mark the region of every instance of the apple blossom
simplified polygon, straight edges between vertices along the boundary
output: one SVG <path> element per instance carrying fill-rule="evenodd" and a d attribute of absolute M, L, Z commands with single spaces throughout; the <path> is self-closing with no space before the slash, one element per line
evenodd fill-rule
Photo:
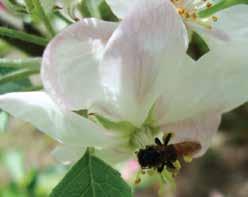
<path fill-rule="evenodd" d="M 243 2 L 241 1 L 230 1 L 223 3 L 225 1 L 197 0 L 168 0 L 171 4 L 171 6 L 174 6 L 178 13 L 182 18 L 186 27 L 189 32 L 194 31 L 199 33 L 209 42 L 214 39 L 213 43 L 217 42 L 217 40 L 228 41 L 239 39 L 246 39 L 245 37 L 248 33 L 247 23 L 248 25 L 247 12 L 248 7 L 245 4 L 241 5 L 236 5 Z M 112 9 L 115 14 L 121 19 L 127 14 L 129 9 L 135 4 L 134 1 L 128 0 L 106 0 Z M 136 4 L 143 0 L 135 0 Z"/>
<path fill-rule="evenodd" d="M 45 91 L 37 92 L 13 93 L 0 96 L 0 108 L 19 118 L 29 122 L 41 130 L 59 141 L 62 145 L 55 150 L 56 157 L 65 162 L 77 160 L 87 146 L 96 146 L 96 154 L 105 159 L 119 161 L 133 156 L 135 151 L 145 145 L 153 143 L 154 137 L 167 132 L 174 132 L 173 142 L 178 142 L 188 140 L 199 142 L 202 146 L 201 155 L 205 152 L 210 144 L 211 139 L 219 126 L 221 114 L 235 108 L 248 100 L 248 81 L 247 76 L 248 68 L 246 58 L 247 41 L 237 42 L 225 46 L 225 55 L 222 45 L 216 45 L 212 50 L 197 61 L 192 60 L 186 53 L 188 46 L 188 34 L 183 20 L 172 3 L 166 0 L 141 0 L 131 8 L 120 23 L 107 22 L 96 19 L 84 19 L 68 27 L 53 39 L 45 50 L 42 63 L 41 73 Z"/>

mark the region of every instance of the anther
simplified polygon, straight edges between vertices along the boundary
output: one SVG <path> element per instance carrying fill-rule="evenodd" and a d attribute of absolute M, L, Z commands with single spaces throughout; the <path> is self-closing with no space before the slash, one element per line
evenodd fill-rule
<path fill-rule="evenodd" d="M 193 20 L 196 20 L 197 18 L 196 12 L 195 14 L 194 12 L 191 16 Z"/>
<path fill-rule="evenodd" d="M 182 15 L 184 14 L 185 10 L 183 8 L 179 8 L 177 9 L 179 14 Z"/>
<path fill-rule="evenodd" d="M 212 20 L 215 22 L 218 21 L 218 17 L 214 16 L 212 16 Z"/>
<path fill-rule="evenodd" d="M 186 19 L 190 18 L 190 14 L 187 12 L 186 11 L 184 15 Z"/>
<path fill-rule="evenodd" d="M 209 1 L 206 6 L 209 8 L 213 6 L 212 5 Z"/>

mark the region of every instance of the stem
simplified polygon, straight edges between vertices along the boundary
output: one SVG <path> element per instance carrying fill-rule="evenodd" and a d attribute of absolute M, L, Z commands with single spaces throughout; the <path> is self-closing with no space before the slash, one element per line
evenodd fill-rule
<path fill-rule="evenodd" d="M 23 69 L 21 70 L 15 71 L 3 76 L 4 77 L 0 77 L 0 85 L 2 85 L 2 84 L 10 82 L 19 80 L 25 78 L 29 77 L 30 75 L 39 73 L 39 69 Z"/>
<path fill-rule="evenodd" d="M 23 32 L 7 28 L 3 27 L 0 27 L 0 37 L 7 37 L 21 40 L 27 42 L 42 46 L 46 46 L 48 42 L 48 40 L 42 37 L 37 36 Z"/>
<path fill-rule="evenodd" d="M 41 58 L 29 58 L 25 59 L 18 59 L 14 60 L 8 59 L 0 59 L 0 67 L 15 68 L 24 68 L 35 69 L 39 69 L 41 64 Z"/>
<path fill-rule="evenodd" d="M 56 33 L 55 32 L 55 31 L 52 26 L 50 22 L 50 21 L 46 15 L 42 6 L 40 2 L 40 0 L 33 0 L 33 2 L 34 6 L 37 11 L 37 14 L 38 12 L 40 18 L 44 23 L 44 24 L 46 27 L 52 38 Z"/>
<path fill-rule="evenodd" d="M 232 6 L 239 4 L 248 4 L 248 0 L 222 0 L 222 1 L 216 4 L 211 7 L 206 9 L 199 12 L 198 11 L 198 16 L 202 18 L 208 17 L 223 9 L 225 9 Z"/>

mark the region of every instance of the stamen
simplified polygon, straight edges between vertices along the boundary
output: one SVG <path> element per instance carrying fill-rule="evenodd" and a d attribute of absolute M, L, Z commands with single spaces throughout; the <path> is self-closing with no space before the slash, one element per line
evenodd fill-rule
<path fill-rule="evenodd" d="M 172 4 L 173 2 L 175 6 L 179 15 L 181 15 L 184 20 L 191 21 L 203 27 L 208 29 L 212 29 L 212 23 L 217 21 L 219 17 L 213 16 L 206 18 L 203 19 L 198 17 L 197 12 L 198 14 L 198 11 L 204 8 L 209 8 L 213 6 L 213 4 L 207 0 L 200 0 L 196 1 L 190 0 L 171 0 Z"/>

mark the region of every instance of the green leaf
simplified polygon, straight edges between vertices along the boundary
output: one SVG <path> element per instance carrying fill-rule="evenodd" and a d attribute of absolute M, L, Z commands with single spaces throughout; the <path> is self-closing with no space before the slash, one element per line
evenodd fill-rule
<path fill-rule="evenodd" d="M 17 39 L 30 43 L 31 43 L 42 46 L 46 46 L 48 42 L 48 40 L 42 37 L 37 36 L 23 32 L 8 28 L 2 27 L 0 27 L 0 37 L 5 37 Z"/>
<path fill-rule="evenodd" d="M 6 130 L 7 125 L 8 121 L 8 114 L 6 112 L 0 111 L 0 133 L 4 133 Z"/>
<path fill-rule="evenodd" d="M 43 22 L 51 37 L 52 37 L 56 34 L 55 30 L 54 30 L 49 18 L 48 17 L 45 12 L 43 7 L 41 3 L 41 0 L 32 0 L 35 12 L 36 12 L 41 21 L 43 21 Z"/>
<path fill-rule="evenodd" d="M 4 94 L 4 93 L 20 91 L 25 91 L 33 87 L 29 79 L 27 78 L 20 78 L 16 80 L 14 79 L 16 78 L 12 78 L 13 80 L 8 81 L 8 84 L 5 80 L 6 83 L 0 85 L 0 94 Z M 6 76 L 10 76 L 17 71 L 17 69 L 12 67 L 0 67 L 0 79 L 4 79 L 6 80 Z M 21 68 L 20 70 L 22 70 Z"/>
<path fill-rule="evenodd" d="M 105 0 L 102 0 L 100 4 L 99 5 L 99 10 L 101 17 L 101 19 L 108 21 L 112 21 L 115 22 L 119 21 L 118 17 L 114 15 L 114 14 L 109 6 L 106 2 Z"/>
<path fill-rule="evenodd" d="M 83 157 L 76 163 L 59 184 L 55 187 L 50 196 L 53 197 L 114 197 L 131 197 L 132 195 L 131 189 L 125 181 L 121 177 L 119 173 L 104 162 L 98 158 L 92 155 L 91 151 L 88 149 Z"/>
<path fill-rule="evenodd" d="M 1 59 L 0 57 L 0 67 L 13 68 L 17 68 L 17 69 L 23 68 L 27 68 L 34 69 L 32 68 L 38 69 L 40 68 L 41 62 L 41 58 L 34 58 L 18 59 Z"/>
<path fill-rule="evenodd" d="M 198 16 L 202 18 L 208 17 L 214 14 L 219 11 L 227 8 L 233 6 L 240 4 L 248 4 L 248 0 L 223 0 L 215 4 L 209 8 L 207 8 L 199 12 L 198 11 Z"/>
<path fill-rule="evenodd" d="M 1 85 L 5 83 L 16 81 L 22 79 L 24 79 L 30 76 L 30 75 L 37 74 L 39 73 L 39 69 L 27 69 L 23 68 L 25 69 L 21 69 L 10 73 L 0 77 L 0 85 Z"/>

